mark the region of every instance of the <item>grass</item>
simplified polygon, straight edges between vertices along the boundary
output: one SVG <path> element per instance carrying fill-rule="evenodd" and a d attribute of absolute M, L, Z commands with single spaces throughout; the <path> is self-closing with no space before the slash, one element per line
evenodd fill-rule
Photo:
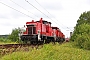
<path fill-rule="evenodd" d="M 55 45 L 51 44 L 46 44 L 42 47 L 44 48 L 39 49 L 35 49 L 35 47 L 33 50 L 27 51 L 23 51 L 13 52 L 12 54 L 8 54 L 2 57 L 1 60 L 90 60 L 90 51 L 89 50 L 85 50 L 77 48 L 74 46 L 73 47 L 73 43 L 69 42 L 70 43 L 58 44 Z"/>
<path fill-rule="evenodd" d="M 17 42 L 0 42 L 0 44 L 17 44 Z"/>
<path fill-rule="evenodd" d="M 0 44 L 16 44 L 18 42 L 14 42 L 9 39 L 5 38 L 0 38 Z"/>

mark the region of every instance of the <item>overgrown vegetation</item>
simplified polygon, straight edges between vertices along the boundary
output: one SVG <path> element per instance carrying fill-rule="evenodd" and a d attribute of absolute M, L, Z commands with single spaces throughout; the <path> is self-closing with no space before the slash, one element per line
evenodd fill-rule
<path fill-rule="evenodd" d="M 83 12 L 85 13 L 81 14 L 78 20 L 75 28 L 74 29 L 73 36 L 72 34 L 71 41 L 72 41 L 76 44 L 75 45 L 81 48 L 87 49 L 90 50 L 90 11 L 86 12 Z"/>
<path fill-rule="evenodd" d="M 7 42 L 5 43 L 10 42 L 12 41 L 6 38 L 0 38 L 0 42 Z"/>
<path fill-rule="evenodd" d="M 20 28 L 17 28 L 13 29 L 11 34 L 9 35 L 8 39 L 9 39 L 15 42 L 21 42 L 21 40 L 19 40 L 19 34 L 21 31 L 21 29 Z"/>
<path fill-rule="evenodd" d="M 8 44 L 12 43 L 10 44 L 16 43 L 18 42 L 15 42 L 9 39 L 5 38 L 0 38 L 0 44 Z"/>
<path fill-rule="evenodd" d="M 12 29 L 12 31 L 10 35 L 6 38 L 4 37 L 5 38 L 1 37 L 0 39 L 0 42 L 3 43 L 7 43 L 14 42 L 21 43 L 23 42 L 19 39 L 19 35 L 21 32 L 21 28 L 14 28 L 16 29 Z"/>
<path fill-rule="evenodd" d="M 60 44 L 55 44 L 57 45 L 50 44 L 46 44 L 42 47 L 44 48 L 39 49 L 35 49 L 35 48 L 32 50 L 27 51 L 29 52 L 25 51 L 21 51 L 15 52 L 11 54 L 8 54 L 2 57 L 1 60 L 90 60 L 90 54 L 89 56 L 90 52 L 90 51 L 76 48 L 77 47 L 73 46 L 73 43 L 68 42 L 70 43 Z"/>

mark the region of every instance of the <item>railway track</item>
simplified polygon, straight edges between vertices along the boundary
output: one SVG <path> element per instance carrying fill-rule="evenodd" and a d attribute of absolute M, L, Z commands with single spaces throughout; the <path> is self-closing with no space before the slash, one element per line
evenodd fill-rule
<path fill-rule="evenodd" d="M 1 44 L 0 47 L 0 55 L 2 56 L 6 54 L 11 53 L 18 51 L 31 51 L 33 49 L 39 49 L 43 47 L 43 45 L 37 44 L 32 44 L 34 45 L 30 44 Z M 39 48 L 39 46 L 40 46 L 40 47 Z"/>
<path fill-rule="evenodd" d="M 34 45 L 30 44 L 1 44 L 0 47 L 0 49 L 5 49 L 12 48 L 25 47 L 30 47 L 28 46 L 35 47 L 41 45 L 39 44 L 32 44 Z"/>
<path fill-rule="evenodd" d="M 1 46 L 0 44 L 0 49 L 4 49 L 11 48 L 16 48 L 21 47 L 30 46 L 30 44 L 2 44 Z"/>

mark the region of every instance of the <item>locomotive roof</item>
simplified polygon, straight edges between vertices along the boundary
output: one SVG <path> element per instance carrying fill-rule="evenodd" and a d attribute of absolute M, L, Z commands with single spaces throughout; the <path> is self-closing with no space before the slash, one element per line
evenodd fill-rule
<path fill-rule="evenodd" d="M 42 20 L 43 23 L 45 23 L 45 22 L 50 24 L 52 23 L 44 20 Z M 36 21 L 36 22 L 40 22 L 41 21 Z"/>

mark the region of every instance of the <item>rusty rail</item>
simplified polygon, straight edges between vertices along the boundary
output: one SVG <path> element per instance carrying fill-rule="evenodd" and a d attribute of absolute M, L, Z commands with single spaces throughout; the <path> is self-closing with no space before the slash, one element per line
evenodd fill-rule
<path fill-rule="evenodd" d="M 1 49 L 14 48 L 22 47 L 33 46 L 40 46 L 36 44 L 31 45 L 33 44 L 2 44 L 1 46 L 0 44 L 0 49 Z"/>

